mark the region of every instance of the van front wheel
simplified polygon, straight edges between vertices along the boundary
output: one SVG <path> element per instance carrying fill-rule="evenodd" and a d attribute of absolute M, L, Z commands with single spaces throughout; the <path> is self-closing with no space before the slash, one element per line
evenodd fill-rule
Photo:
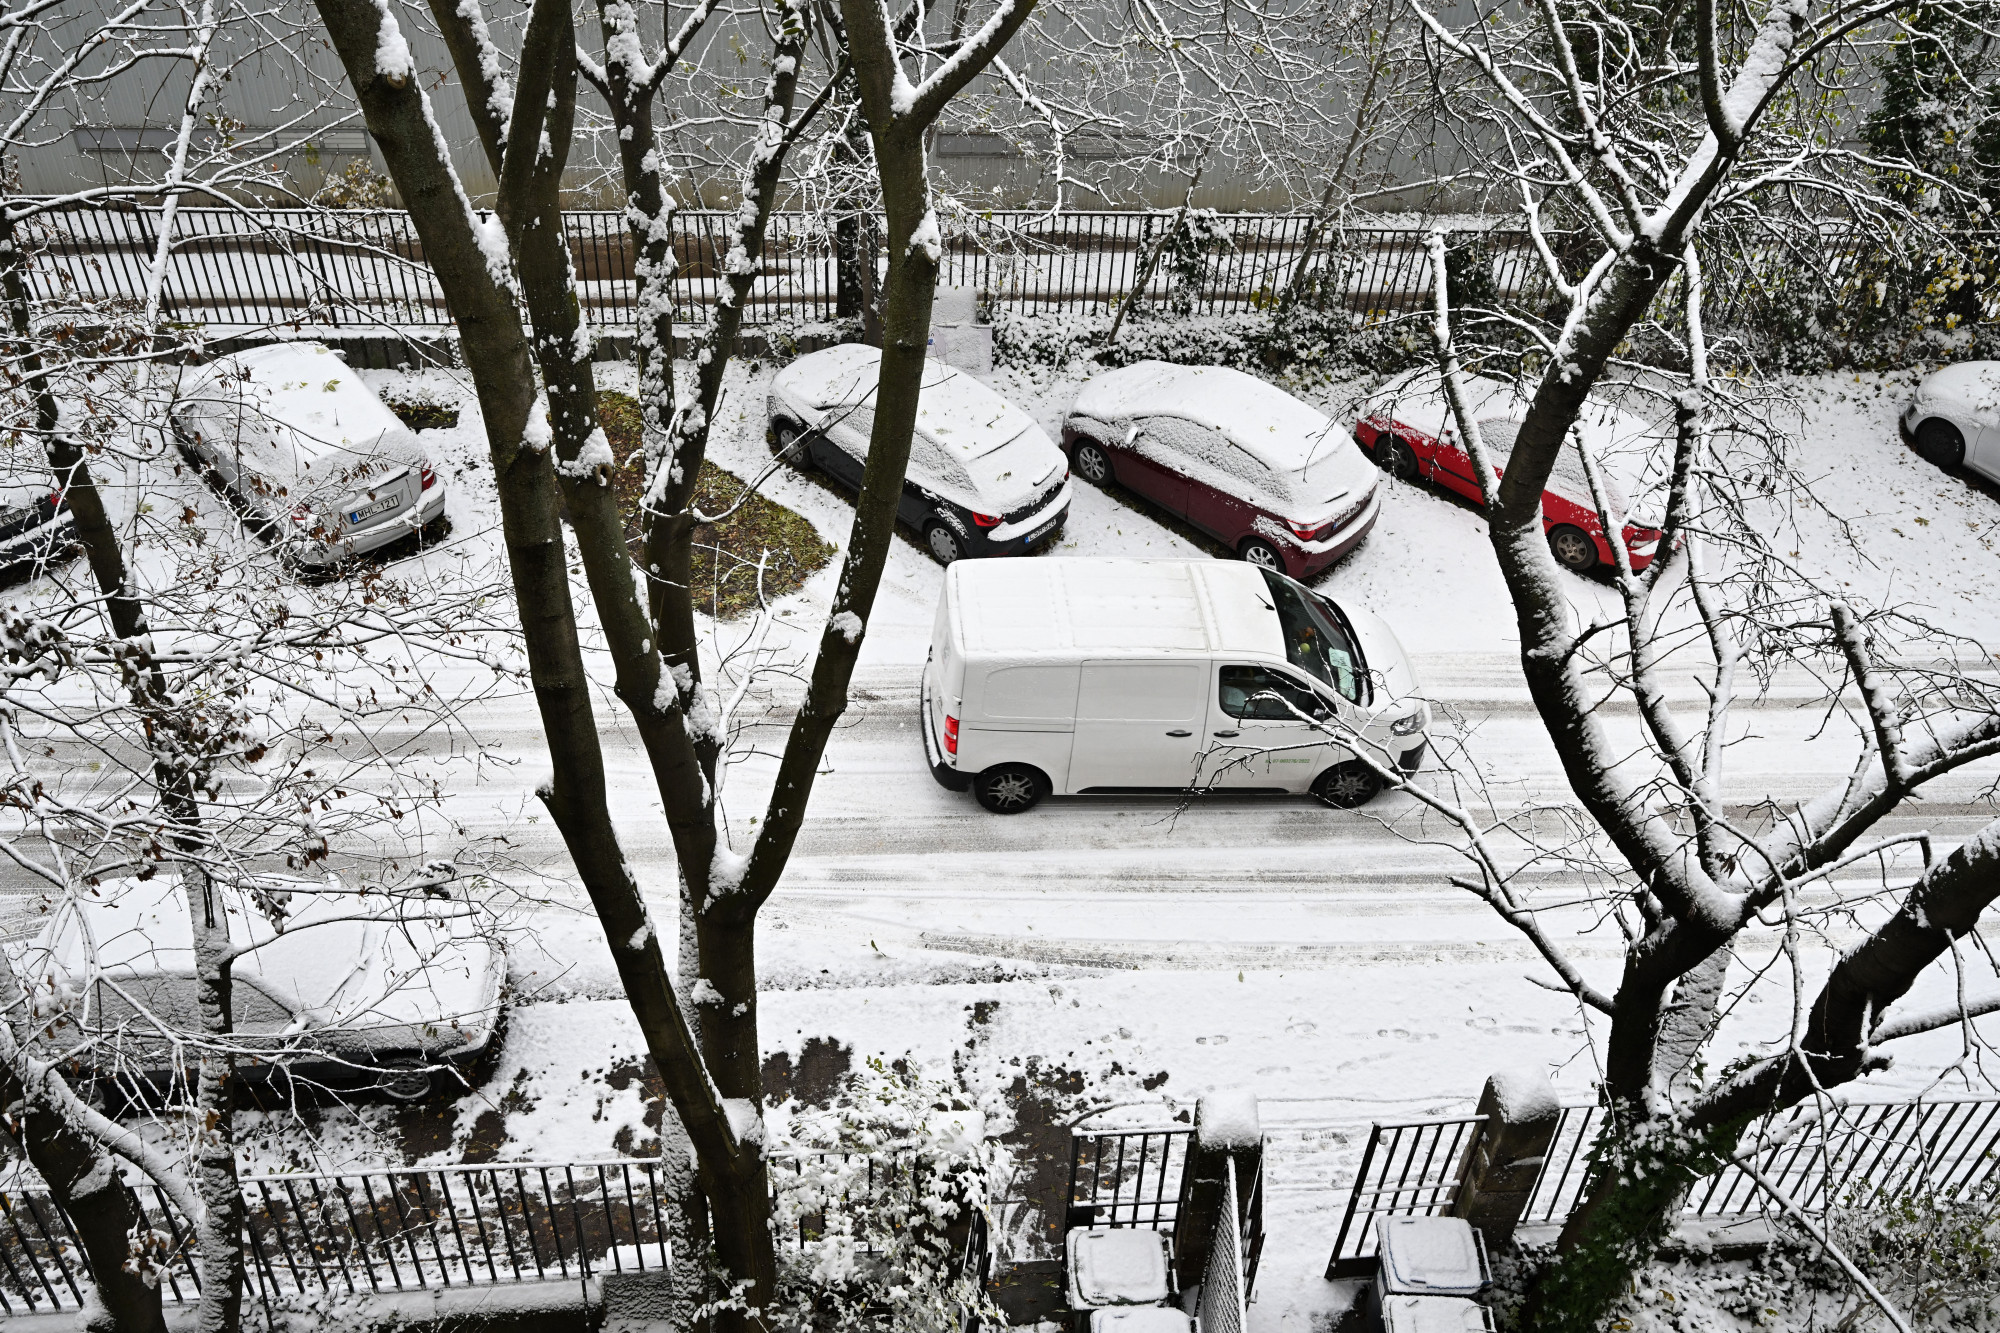
<path fill-rule="evenodd" d="M 1001 764 L 988 769 L 979 774 L 974 783 L 974 793 L 981 806 L 990 812 L 1003 815 L 1022 813 L 1036 805 L 1047 792 L 1050 785 L 1045 776 L 1037 770 L 1025 764 Z"/>
<path fill-rule="evenodd" d="M 1379 792 L 1382 782 L 1373 770 L 1358 761 L 1349 761 L 1334 766 L 1319 776 L 1313 784 L 1312 795 L 1323 804 L 1338 808 L 1353 808 L 1365 804 Z"/>

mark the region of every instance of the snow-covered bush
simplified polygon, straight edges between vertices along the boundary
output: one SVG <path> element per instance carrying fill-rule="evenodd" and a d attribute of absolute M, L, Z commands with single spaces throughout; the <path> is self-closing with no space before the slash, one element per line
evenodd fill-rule
<path fill-rule="evenodd" d="M 1009 1115 L 997 1097 L 972 1097 L 948 1071 L 920 1071 L 874 1059 L 828 1110 L 783 1106 L 768 1117 L 780 1276 L 774 1323 L 786 1329 L 888 1333 L 935 1333 L 960 1327 L 968 1311 L 989 1325 L 1001 1322 L 987 1297 L 976 1253 L 968 1264 L 968 1241 L 985 1227 L 990 1187 L 1001 1158 L 995 1135 L 1006 1128 Z"/>

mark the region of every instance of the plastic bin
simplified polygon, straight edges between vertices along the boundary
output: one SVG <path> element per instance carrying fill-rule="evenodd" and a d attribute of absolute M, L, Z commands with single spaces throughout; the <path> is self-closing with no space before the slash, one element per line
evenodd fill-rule
<path fill-rule="evenodd" d="M 1438 1217 L 1384 1217 L 1377 1224 L 1380 1264 L 1377 1280 L 1377 1293 L 1384 1298 L 1394 1295 L 1474 1297 L 1491 1285 L 1491 1274 L 1482 1240 L 1476 1229 L 1461 1219 Z"/>
<path fill-rule="evenodd" d="M 1194 1326 L 1193 1318 L 1176 1308 L 1155 1306 L 1129 1306 L 1099 1309 L 1091 1312 L 1089 1325 L 1090 1333 L 1189 1333 Z"/>
<path fill-rule="evenodd" d="M 1071 1231 L 1066 1239 L 1069 1305 L 1074 1311 L 1116 1306 L 1144 1306 L 1161 1304 L 1170 1297 L 1170 1238 L 1164 1233 L 1138 1228 L 1095 1228 Z"/>
<path fill-rule="evenodd" d="M 1459 1297 L 1393 1295 L 1387 1297 L 1382 1307 L 1382 1325 L 1385 1333 L 1492 1333 L 1494 1326 L 1490 1310 L 1471 1299 Z"/>

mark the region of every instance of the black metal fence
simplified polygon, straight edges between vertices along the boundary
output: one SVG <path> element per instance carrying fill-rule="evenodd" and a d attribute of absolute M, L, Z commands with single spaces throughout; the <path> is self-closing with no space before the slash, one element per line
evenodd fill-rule
<path fill-rule="evenodd" d="M 1137 1227 L 1170 1232 L 1177 1220 L 1191 1129 L 1097 1133 L 1072 1134 L 1066 1226 Z"/>
<path fill-rule="evenodd" d="M 174 216 L 159 293 L 162 318 L 231 332 L 289 325 L 352 332 L 446 328 L 452 320 L 408 213 L 391 210 L 180 208 Z M 1215 218 L 1195 267 L 1157 264 L 1144 288 L 1148 301 L 1175 301 L 1191 314 L 1225 314 L 1263 307 L 1282 293 L 1310 252 L 1319 295 L 1363 315 L 1409 309 L 1425 300 L 1429 284 L 1425 228 L 1315 230 L 1308 214 L 1231 214 Z M 947 231 L 943 281 L 985 293 L 991 308 L 1017 313 L 1106 308 L 1129 297 L 1141 268 L 1171 227 L 1171 213 L 995 212 L 964 219 Z M 76 294 L 95 302 L 142 302 L 161 254 L 162 210 L 72 208 L 43 213 L 24 226 L 26 239 L 41 257 L 34 269 L 35 295 L 45 302 Z M 778 213 L 770 221 L 759 278 L 744 311 L 748 324 L 828 320 L 835 313 L 836 265 L 832 231 L 820 214 Z M 635 252 L 621 212 L 573 211 L 563 219 L 585 316 L 602 330 L 630 329 L 634 318 Z M 672 218 L 677 319 L 700 319 L 719 296 L 731 212 L 683 209 Z M 1497 291 L 1515 302 L 1539 299 L 1547 284 L 1525 234 L 1495 229 L 1461 234 L 1490 268 Z"/>
<path fill-rule="evenodd" d="M 1075 1227 L 1139 1228 L 1174 1233 L 1185 1199 L 1187 1156 L 1193 1133 L 1191 1129 L 1073 1132 L 1064 1232 Z M 1241 1267 L 1240 1286 L 1246 1301 L 1252 1292 L 1265 1241 L 1263 1154 L 1259 1154 L 1257 1168 L 1246 1182 L 1237 1180 L 1233 1163 L 1229 1174 L 1236 1192 L 1223 1218 L 1235 1218 L 1233 1246 Z"/>
<path fill-rule="evenodd" d="M 598 1273 L 662 1269 L 670 1263 L 657 1161 L 622 1160 L 598 1163 L 467 1166 L 398 1171 L 258 1176 L 241 1181 L 247 1212 L 244 1242 L 249 1293 L 261 1299 L 341 1295 L 585 1277 Z M 41 1190 L 0 1190 L 0 1313 L 79 1308 L 87 1281 L 80 1245 L 66 1214 Z M 156 1189 L 134 1193 L 163 1253 L 159 1270 L 163 1298 L 173 1303 L 199 1299 L 199 1276 L 188 1224 Z"/>
<path fill-rule="evenodd" d="M 1866 1208 L 1921 1192 L 1937 1202 L 1962 1203 L 2000 1195 L 2000 1098 L 1974 1098 L 1800 1109 L 1763 1121 L 1744 1137 L 1745 1163 L 1797 1206 L 1815 1214 L 1838 1208 Z M 1485 1121 L 1477 1116 L 1373 1125 L 1336 1238 L 1330 1266 L 1350 1265 L 1375 1254 L 1375 1219 L 1380 1216 L 1437 1215 L 1452 1211 Z M 1522 1218 L 1526 1224 L 1559 1222 L 1571 1212 L 1588 1183 L 1591 1148 L 1603 1119 L 1597 1106 L 1565 1107 Z M 1774 1206 L 1749 1170 L 1733 1163 L 1698 1185 L 1683 1204 L 1686 1216 L 1715 1218 L 1760 1213 Z"/>

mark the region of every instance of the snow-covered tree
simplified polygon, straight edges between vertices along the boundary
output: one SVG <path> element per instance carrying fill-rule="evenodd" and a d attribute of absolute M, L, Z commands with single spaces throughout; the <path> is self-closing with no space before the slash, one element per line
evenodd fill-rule
<path fill-rule="evenodd" d="M 1560 299 L 1545 321 L 1454 302 L 1445 237 L 1431 236 L 1434 342 L 1452 416 L 1484 491 L 1492 549 L 1516 612 L 1525 680 L 1577 804 L 1544 820 L 1412 781 L 1424 818 L 1443 816 L 1463 830 L 1474 871 L 1458 881 L 1527 937 L 1578 1003 L 1601 1018 L 1599 1095 L 1606 1112 L 1588 1186 L 1523 1316 L 1537 1330 L 1594 1330 L 1668 1232 L 1689 1186 L 1757 1145 L 1757 1126 L 1774 1112 L 1831 1108 L 1842 1086 L 1884 1066 L 1894 1041 L 2000 1010 L 2000 994 L 1981 994 L 1959 946 L 2000 892 L 2000 821 L 1946 851 L 1926 835 L 1881 830 L 1934 782 L 2000 752 L 2000 708 L 1989 650 L 1900 606 L 1871 606 L 1781 540 L 1771 502 L 1809 498 L 1766 388 L 1710 372 L 1703 270 L 1742 239 L 1825 210 L 1909 221 L 1910 211 L 1854 173 L 1851 149 L 1827 133 L 1827 104 L 1891 9 L 1784 0 L 1728 11 L 1707 1 L 1660 11 L 1592 0 L 1544 0 L 1456 14 L 1414 6 L 1438 63 L 1472 72 L 1457 113 L 1505 148 L 1492 162 L 1497 198 L 1514 198 Z M 1544 535 L 1540 497 L 1559 460 L 1586 471 L 1607 533 L 1623 529 L 1625 505 L 1580 421 L 1591 401 L 1610 399 L 1662 425 L 1652 460 L 1666 518 L 1655 561 L 1643 569 L 1613 540 L 1621 613 L 1599 619 L 1580 612 Z M 1816 798 L 1794 803 L 1735 780 L 1745 708 L 1781 669 L 1821 685 L 1815 704 L 1858 748 L 1852 773 Z M 1524 869 L 1555 863 L 1572 868 L 1625 938 L 1617 984 L 1601 989 L 1567 953 Z M 1730 970 L 1755 933 L 1777 933 L 1780 975 L 1766 1050 L 1718 1067 L 1703 1054 L 1716 1029 L 1768 981 L 1763 967 Z M 1489 435 L 1470 374 L 1515 379 L 1524 408 L 1508 449 Z M 1835 873 L 1868 866 L 1881 887 L 1823 908 L 1807 897 Z M 1799 946 L 1838 921 L 1860 927 L 1863 937 L 1818 971 Z M 1692 673 L 1707 701 L 1691 719 L 1669 690 Z M 1909 1003 L 1911 990 L 1941 971 L 1943 1003 Z M 1548 233 L 1551 217 L 1581 226 L 1583 238 L 1560 246 Z M 1651 338 L 1652 365 L 1631 359 L 1638 338 Z"/>
<path fill-rule="evenodd" d="M 731 696 L 704 679 L 686 569 L 691 493 L 789 149 L 845 71 L 816 68 L 817 96 L 801 100 L 816 13 L 807 0 L 782 0 L 763 9 L 771 42 L 756 129 L 741 158 L 741 199 L 723 266 L 726 288 L 707 326 L 693 332 L 695 391 L 676 397 L 666 371 L 672 348 L 664 251 L 648 261 L 644 556 L 635 571 L 608 474 L 613 459 L 598 421 L 589 346 L 560 225 L 562 175 L 576 118 L 578 78 L 602 79 L 639 144 L 647 114 L 640 92 L 667 53 L 647 56 L 627 7 L 604 8 L 602 63 L 579 51 L 569 6 L 549 0 L 533 5 L 511 73 L 483 33 L 478 5 L 433 4 L 500 185 L 491 219 L 472 209 L 410 60 L 392 0 L 320 0 L 318 10 L 454 313 L 482 409 L 503 516 L 506 550 L 554 773 L 541 792 L 599 915 L 641 1030 L 690 1145 L 704 1224 L 728 1286 L 713 1311 L 723 1327 L 749 1326 L 777 1291 L 761 1108 L 754 928 L 799 831 L 825 745 L 839 717 L 890 542 L 910 442 L 941 244 L 929 193 L 924 138 L 943 108 L 1014 35 L 1030 5 L 1007 0 L 948 55 L 916 46 L 875 0 L 842 6 L 846 43 L 834 57 L 853 68 L 888 206 L 887 336 L 868 471 L 833 605 L 755 840 L 738 850 L 724 833 L 718 802 Z M 615 691 L 642 739 L 676 850 L 696 972 L 677 993 L 663 943 L 610 820 L 600 744 L 567 569 L 566 536 L 573 535 L 615 675 Z M 645 197 L 658 163 L 639 150 L 626 175 L 648 246 L 668 216 L 669 200 Z"/>

